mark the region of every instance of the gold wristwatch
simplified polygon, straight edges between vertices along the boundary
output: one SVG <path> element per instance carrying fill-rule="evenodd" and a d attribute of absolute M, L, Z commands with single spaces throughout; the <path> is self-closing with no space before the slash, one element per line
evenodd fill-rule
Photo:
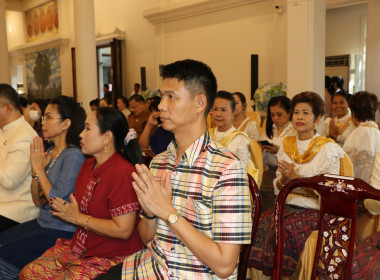
<path fill-rule="evenodd" d="M 169 214 L 169 215 L 166 222 L 168 226 L 175 224 L 178 220 L 179 218 L 179 214 L 173 213 L 171 214 Z"/>

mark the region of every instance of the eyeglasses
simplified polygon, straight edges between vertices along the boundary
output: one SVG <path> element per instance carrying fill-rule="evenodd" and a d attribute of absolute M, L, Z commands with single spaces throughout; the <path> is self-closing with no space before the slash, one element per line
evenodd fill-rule
<path fill-rule="evenodd" d="M 47 122 L 50 120 L 55 119 L 63 119 L 60 117 L 61 118 L 56 118 L 52 117 L 49 115 L 47 116 L 43 116 L 42 115 L 41 120 Z"/>

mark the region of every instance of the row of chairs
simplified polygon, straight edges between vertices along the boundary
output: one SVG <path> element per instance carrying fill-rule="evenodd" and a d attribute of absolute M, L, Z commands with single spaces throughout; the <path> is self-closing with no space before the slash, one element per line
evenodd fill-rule
<path fill-rule="evenodd" d="M 275 232 L 276 233 L 273 280 L 280 280 L 282 275 L 283 245 L 284 224 L 283 223 L 283 212 L 286 199 L 289 193 L 296 188 L 301 187 L 307 187 L 312 189 L 319 193 L 320 197 L 320 215 L 319 228 L 313 264 L 312 263 L 311 279 L 349 279 L 351 274 L 351 267 L 355 246 L 357 211 L 357 203 L 364 199 L 372 199 L 380 201 L 380 190 L 374 188 L 362 180 L 357 178 L 337 176 L 327 174 L 323 174 L 308 178 L 297 178 L 287 183 L 282 189 L 277 197 L 275 204 L 275 213 L 276 217 Z M 259 221 L 261 205 L 261 200 L 258 187 L 256 183 L 252 177 L 248 175 L 249 187 L 250 187 L 252 204 L 252 231 L 251 240 L 253 240 Z M 238 280 L 246 280 L 247 269 L 251 248 L 251 244 L 247 244 L 242 247 L 238 269 Z"/>

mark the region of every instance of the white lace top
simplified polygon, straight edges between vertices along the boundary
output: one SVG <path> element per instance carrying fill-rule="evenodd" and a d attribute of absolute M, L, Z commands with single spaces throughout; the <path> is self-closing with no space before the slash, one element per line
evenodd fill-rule
<path fill-rule="evenodd" d="M 278 146 L 282 145 L 283 138 L 286 136 L 294 136 L 297 134 L 291 122 L 292 121 L 289 121 L 279 136 L 278 131 L 277 125 L 273 124 L 273 138 L 271 139 L 267 136 L 266 131 L 261 135 L 260 140 L 261 141 L 265 140 Z M 266 165 L 273 166 L 277 166 L 277 155 L 271 153 L 267 151 L 263 151 L 263 158 L 264 166 Z"/>
<path fill-rule="evenodd" d="M 371 171 L 374 161 L 376 153 L 380 153 L 380 132 L 377 125 L 374 121 L 367 121 L 361 123 L 354 129 L 346 140 L 343 147 L 344 151 L 348 154 L 354 166 L 354 176 L 362 179 L 368 183 L 371 175 Z"/>
<path fill-rule="evenodd" d="M 348 127 L 346 128 L 342 134 L 337 137 L 337 143 L 341 146 L 342 146 L 349 135 L 355 128 L 355 126 L 351 120 L 349 123 Z M 334 121 L 335 125 L 339 126 L 343 126 L 346 122 L 351 116 L 351 113 L 348 113 L 343 117 L 339 119 L 336 117 L 334 117 Z M 327 118 L 324 122 L 323 129 L 321 134 L 322 136 L 326 136 L 329 135 L 329 127 L 331 118 Z"/>
<path fill-rule="evenodd" d="M 239 134 L 231 140 L 231 141 L 227 146 L 226 148 L 232 152 L 234 154 L 241 160 L 245 169 L 246 170 L 247 170 L 249 161 L 249 149 L 250 141 L 246 136 Z M 230 129 L 225 132 L 219 132 L 217 127 L 215 127 L 214 133 L 215 139 L 216 141 L 220 141 L 224 139 L 227 135 L 236 130 L 236 128 L 232 126 Z"/>
<path fill-rule="evenodd" d="M 257 127 L 257 123 L 253 120 L 247 117 L 241 124 L 241 125 L 236 129 L 240 131 L 244 131 L 248 135 L 250 139 L 257 141 L 258 141 L 259 137 L 259 135 Z M 248 122 L 244 130 L 242 130 L 242 127 Z"/>
<path fill-rule="evenodd" d="M 281 144 L 278 154 L 278 160 L 284 160 L 290 163 L 294 163 L 296 171 L 302 177 L 310 177 L 326 173 L 337 175 L 339 175 L 340 169 L 340 159 L 344 157 L 344 151 L 338 144 L 331 142 L 324 144 L 318 153 L 309 162 L 302 164 L 298 164 L 293 162 L 283 149 L 283 145 Z M 289 194 L 286 203 L 289 204 L 305 208 L 319 209 L 318 199 L 305 197 L 294 194 Z M 305 140 L 299 140 L 297 136 L 296 142 L 299 153 L 301 155 L 306 151 L 312 139 L 320 135 L 317 134 L 311 139 Z M 279 192 L 276 183 L 281 176 L 281 173 L 277 169 L 276 174 L 276 178 L 274 181 L 274 192 L 277 196 Z M 300 188 L 295 190 L 299 192 Z"/>

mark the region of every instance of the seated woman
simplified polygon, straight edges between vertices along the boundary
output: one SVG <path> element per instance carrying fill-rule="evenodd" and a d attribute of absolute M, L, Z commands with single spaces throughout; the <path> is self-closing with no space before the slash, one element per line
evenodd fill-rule
<path fill-rule="evenodd" d="M 158 106 L 160 102 L 160 97 L 151 98 L 151 102 L 149 106 L 149 110 L 151 113 L 140 137 L 139 140 L 141 147 L 145 153 L 152 157 L 157 154 L 164 152 L 169 144 L 174 138 L 174 136 L 172 132 L 166 130 L 162 127 L 161 122 L 159 118 L 159 111 Z"/>
<path fill-rule="evenodd" d="M 251 141 L 247 134 L 236 129 L 232 124 L 236 104 L 234 98 L 231 93 L 224 91 L 219 91 L 216 96 L 212 111 L 213 112 L 212 116 L 216 126 L 215 128 L 210 128 L 209 130 L 211 138 L 218 142 L 227 148 L 241 160 L 245 169 L 255 180 L 257 183 L 259 178 L 259 172 L 253 162 L 253 148 L 251 148 Z"/>
<path fill-rule="evenodd" d="M 257 141 L 258 141 L 259 137 L 259 134 L 256 122 L 245 115 L 245 113 L 247 106 L 245 95 L 240 92 L 234 92 L 233 95 L 236 104 L 235 108 L 233 121 L 233 125 L 237 130 L 242 131 L 246 133 L 250 139 Z"/>
<path fill-rule="evenodd" d="M 77 105 L 73 98 L 65 96 L 59 96 L 52 99 L 46 109 L 42 122 L 42 130 L 46 138 L 55 143 L 45 154 L 42 139 L 36 136 L 30 150 L 33 181 L 31 187 L 31 194 L 35 205 L 39 207 L 39 215 L 37 219 L 15 226 L 0 234 L 0 257 L 6 262 L 0 262 L 0 272 L 12 265 L 17 268 L 15 278 L 22 268 L 31 261 L 38 257 L 46 250 L 55 244 L 57 238 L 71 238 L 76 230 L 75 226 L 50 215 L 52 209 L 47 200 L 56 196 L 68 201 L 70 193 L 75 190 L 75 182 L 81 166 L 85 159 L 79 147 L 80 140 L 79 135 L 83 129 L 86 116 L 85 111 Z"/>
<path fill-rule="evenodd" d="M 372 215 L 378 215 L 377 218 L 378 220 L 377 231 L 368 237 L 359 244 L 355 250 L 353 258 L 352 269 L 352 280 L 364 279 L 371 280 L 376 280 L 380 278 L 380 232 L 380 202 L 378 201 L 368 199 L 364 201 L 364 205 Z M 370 182 L 371 186 L 375 188 L 380 189 L 380 152 L 376 156 L 372 171 Z"/>
<path fill-rule="evenodd" d="M 280 145 L 282 145 L 283 138 L 286 136 L 292 136 L 296 135 L 296 131 L 294 130 L 293 125 L 290 120 L 291 112 L 291 102 L 289 98 L 285 96 L 279 96 L 271 98 L 268 104 L 268 114 L 266 124 L 266 130 L 260 138 L 260 144 L 263 151 L 263 155 L 264 165 L 269 165 L 273 169 L 277 169 L 277 155 Z M 268 141 L 271 145 L 262 144 L 262 141 Z"/>
<path fill-rule="evenodd" d="M 375 94 L 366 91 L 362 91 L 354 94 L 351 98 L 349 103 L 352 114 L 353 123 L 357 126 L 347 138 L 343 147 L 345 151 L 350 157 L 354 165 L 354 173 L 355 177 L 360 178 L 369 183 L 372 168 L 376 154 L 380 152 L 380 132 L 375 121 L 375 116 L 378 105 L 378 100 Z"/>
<path fill-rule="evenodd" d="M 137 213 L 140 209 L 137 197 L 132 186 L 132 174 L 135 170 L 132 164 L 142 162 L 141 150 L 135 137 L 136 133 L 128 133 L 128 126 L 125 116 L 119 111 L 113 108 L 103 107 L 89 114 L 86 119 L 85 128 L 80 136 L 81 140 L 82 152 L 93 157 L 84 162 L 77 178 L 75 190 L 75 194 L 70 194 L 70 202 L 58 197 L 49 200 L 53 210 L 52 214 L 66 222 L 77 225 L 76 231 L 72 239 L 58 239 L 55 245 L 46 251 L 43 255 L 24 267 L 20 274 L 20 279 L 92 279 L 105 272 L 111 267 L 123 261 L 125 257 L 138 251 L 143 248 L 136 226 L 139 220 Z"/>
<path fill-rule="evenodd" d="M 342 147 L 346 139 L 350 134 L 355 127 L 355 126 L 352 120 L 350 111 L 347 109 L 349 108 L 348 101 L 349 95 L 342 91 L 337 91 L 332 97 L 332 101 L 331 106 L 334 117 L 326 119 L 324 123 L 323 129 L 321 135 L 328 137 L 334 140 Z"/>
<path fill-rule="evenodd" d="M 338 174 L 342 171 L 340 167 L 345 154 L 341 147 L 329 138 L 319 136 L 316 132 L 316 126 L 324 112 L 324 103 L 320 96 L 313 92 L 303 92 L 293 97 L 292 102 L 292 122 L 298 136 L 288 136 L 284 138 L 278 153 L 278 168 L 274 182 L 275 194 L 278 194 L 284 184 L 293 179 L 301 177 L 311 177 L 322 173 Z M 284 257 L 282 276 L 292 276 L 305 242 L 312 231 L 318 229 L 319 213 L 318 195 L 306 188 L 298 188 L 288 196 L 284 213 L 285 218 Z M 252 272 L 257 278 L 272 274 L 274 250 L 274 207 L 261 214 L 257 232 L 253 240 L 249 266 L 256 268 Z"/>

